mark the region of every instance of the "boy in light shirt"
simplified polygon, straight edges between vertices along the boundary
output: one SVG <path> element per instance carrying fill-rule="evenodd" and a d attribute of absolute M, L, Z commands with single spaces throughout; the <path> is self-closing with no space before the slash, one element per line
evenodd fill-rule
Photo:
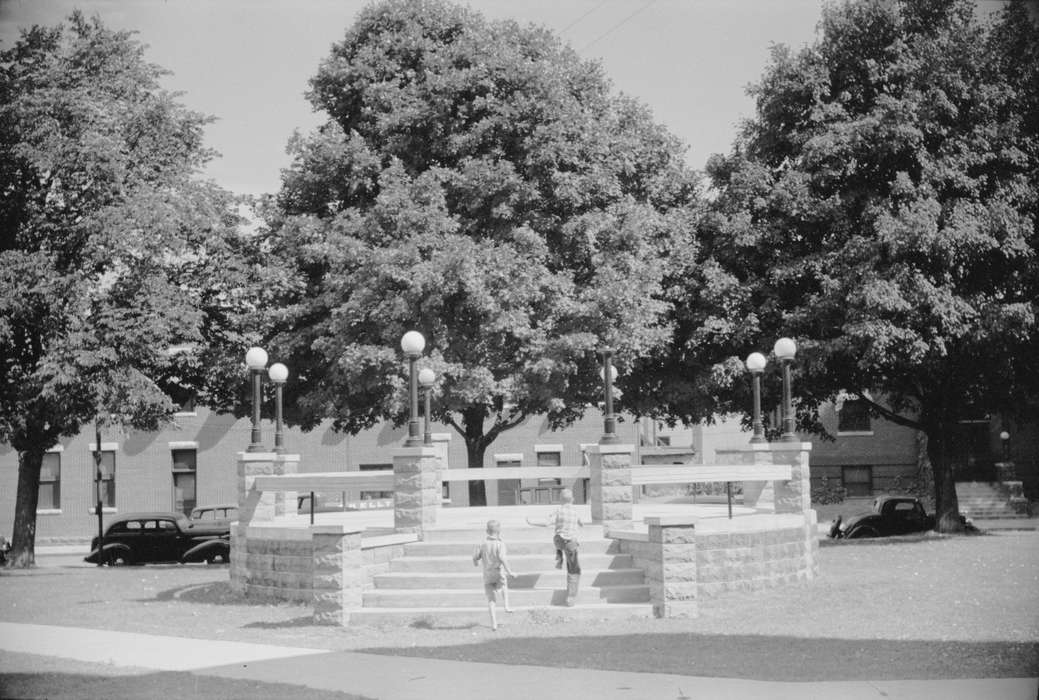
<path fill-rule="evenodd" d="M 486 527 L 487 536 L 483 543 L 478 547 L 473 556 L 473 565 L 483 564 L 483 579 L 492 629 L 497 631 L 498 625 L 496 611 L 496 595 L 498 590 L 502 591 L 504 607 L 506 612 L 512 612 L 509 602 L 507 576 L 515 576 L 508 563 L 506 546 L 500 535 L 500 523 L 496 520 L 489 520 Z"/>

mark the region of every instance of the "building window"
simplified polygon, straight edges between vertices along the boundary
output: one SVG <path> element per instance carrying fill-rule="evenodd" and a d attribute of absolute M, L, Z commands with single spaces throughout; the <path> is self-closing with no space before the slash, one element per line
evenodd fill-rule
<path fill-rule="evenodd" d="M 872 433 L 870 417 L 869 405 L 864 399 L 845 401 L 838 412 L 838 433 Z"/>
<path fill-rule="evenodd" d="M 43 455 L 43 459 L 41 467 L 37 510 L 60 510 L 60 480 L 61 452 L 48 452 Z"/>
<path fill-rule="evenodd" d="M 197 449 L 171 449 L 172 458 L 173 504 L 173 511 L 189 514 L 197 504 Z"/>
<path fill-rule="evenodd" d="M 872 495 L 872 470 L 871 466 L 844 466 L 842 469 L 842 483 L 848 497 L 868 497 Z"/>
<path fill-rule="evenodd" d="M 116 467 L 115 450 L 101 450 L 101 462 L 99 470 L 100 474 L 100 495 L 99 499 L 103 508 L 115 508 L 116 504 Z M 96 472 L 94 477 L 97 478 Z"/>
<path fill-rule="evenodd" d="M 562 445 L 556 446 L 543 446 L 545 447 L 536 446 L 536 464 L 540 467 L 555 467 L 562 466 Z M 558 485 L 562 484 L 562 480 L 558 478 L 538 478 L 538 484 L 541 485 L 553 484 Z"/>
<path fill-rule="evenodd" d="M 394 495 L 392 491 L 372 491 L 361 491 L 359 496 L 361 500 L 392 499 Z M 359 464 L 359 471 L 392 471 L 393 467 L 392 462 L 388 464 Z"/>

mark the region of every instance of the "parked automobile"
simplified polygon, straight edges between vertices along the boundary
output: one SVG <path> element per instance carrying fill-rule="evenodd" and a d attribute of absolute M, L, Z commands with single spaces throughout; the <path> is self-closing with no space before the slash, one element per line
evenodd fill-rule
<path fill-rule="evenodd" d="M 120 564 L 136 564 L 166 562 L 202 562 L 229 561 L 230 540 L 228 527 L 217 525 L 210 527 L 200 523 L 193 526 L 183 514 L 170 512 L 149 512 L 123 515 L 112 521 L 105 530 L 103 545 L 99 551 L 97 536 L 93 538 L 90 554 L 84 560 L 91 563 Z"/>
<path fill-rule="evenodd" d="M 214 504 L 197 506 L 193 508 L 189 516 L 189 522 L 193 528 L 204 527 L 223 527 L 229 530 L 230 524 L 238 519 L 238 504 Z"/>
<path fill-rule="evenodd" d="M 832 522 L 829 534 L 830 538 L 845 538 L 849 539 L 901 535 L 932 530 L 935 526 L 935 519 L 933 515 L 928 514 L 919 499 L 911 496 L 882 496 L 875 499 L 870 512 L 856 515 L 844 520 L 839 516 Z"/>

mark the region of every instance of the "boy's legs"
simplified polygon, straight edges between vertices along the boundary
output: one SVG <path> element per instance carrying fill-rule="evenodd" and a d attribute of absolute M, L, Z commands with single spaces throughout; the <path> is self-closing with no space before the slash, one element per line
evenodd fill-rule
<path fill-rule="evenodd" d="M 507 577 L 503 576 L 502 589 L 503 599 L 503 603 L 505 612 L 509 613 L 513 612 L 509 600 L 509 593 L 508 582 Z"/>
<path fill-rule="evenodd" d="M 489 615 L 492 629 L 496 630 L 498 626 L 496 614 L 496 596 L 495 585 L 490 583 L 485 583 L 485 593 L 487 598 Z"/>
<path fill-rule="evenodd" d="M 553 543 L 556 549 L 555 560 L 555 565 L 557 569 L 562 568 L 564 557 L 565 542 L 560 535 L 556 534 L 553 538 Z"/>

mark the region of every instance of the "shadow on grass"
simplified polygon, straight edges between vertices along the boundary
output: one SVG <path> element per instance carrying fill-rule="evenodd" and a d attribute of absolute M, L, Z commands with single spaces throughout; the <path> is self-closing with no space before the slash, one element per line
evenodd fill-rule
<path fill-rule="evenodd" d="M 159 672 L 128 676 L 103 676 L 47 672 L 49 673 L 0 673 L 0 687 L 5 698 L 47 698 L 51 700 L 78 700 L 82 698 L 105 698 L 109 700 L 137 700 L 141 698 L 164 697 L 187 699 L 196 698 L 219 699 L 281 700 L 294 697 L 305 697 L 309 700 L 372 700 L 365 696 L 280 683 L 269 683 L 243 679 L 201 676 L 186 672 Z"/>
<path fill-rule="evenodd" d="M 747 635 L 701 635 L 666 633 L 592 636 L 558 638 L 528 637 L 493 639 L 457 646 L 359 649 L 365 653 L 465 661 L 639 672 L 776 681 L 909 680 L 1034 677 L 1039 674 L 1039 643 L 828 639 Z"/>
<path fill-rule="evenodd" d="M 313 616 L 307 616 L 299 617 L 281 621 L 263 621 L 248 623 L 242 626 L 243 629 L 268 629 L 272 630 L 281 629 L 286 629 L 315 626 Z"/>
<path fill-rule="evenodd" d="M 244 597 L 234 592 L 228 581 L 218 581 L 214 582 L 188 584 L 158 592 L 154 597 L 134 599 L 133 602 L 143 603 L 176 601 L 193 604 L 228 605 L 263 606 L 280 605 L 302 605 L 302 603 L 294 604 L 280 599 L 270 598 Z"/>

